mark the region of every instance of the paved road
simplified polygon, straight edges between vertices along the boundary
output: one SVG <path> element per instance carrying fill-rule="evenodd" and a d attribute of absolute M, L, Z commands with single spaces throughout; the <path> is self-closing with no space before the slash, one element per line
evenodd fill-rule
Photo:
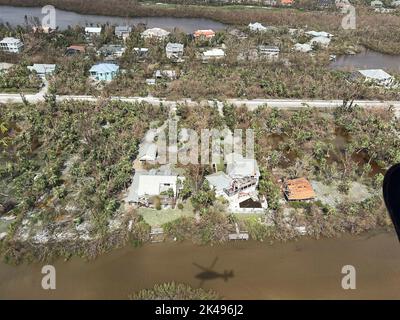
<path fill-rule="evenodd" d="M 342 100 L 319 100 L 285 99 L 255 99 L 251 100 L 235 99 L 229 99 L 226 101 L 237 106 L 245 105 L 251 110 L 266 104 L 271 107 L 284 108 L 301 108 L 307 105 L 314 107 L 327 108 L 332 108 L 340 106 L 342 104 Z M 111 97 L 111 99 L 129 102 L 139 102 L 143 101 L 154 105 L 158 105 L 161 103 L 166 106 L 175 106 L 180 103 L 186 103 L 190 105 L 198 105 L 198 102 L 186 99 L 175 101 L 169 101 L 164 99 L 152 97 Z M 400 113 L 400 101 L 359 100 L 358 100 L 353 102 L 365 108 L 374 107 L 380 107 L 387 108 L 391 106 L 396 109 L 399 109 L 395 111 Z M 23 101 L 19 94 L 0 94 L 0 103 L 18 103 Z M 57 96 L 57 100 L 68 100 L 95 101 L 99 98 L 92 96 L 88 96 L 71 95 L 67 96 Z M 43 101 L 44 97 L 43 90 L 37 94 L 25 95 L 26 100 L 33 103 Z M 208 100 L 200 103 L 213 105 L 215 103 L 221 108 L 222 102 Z"/>

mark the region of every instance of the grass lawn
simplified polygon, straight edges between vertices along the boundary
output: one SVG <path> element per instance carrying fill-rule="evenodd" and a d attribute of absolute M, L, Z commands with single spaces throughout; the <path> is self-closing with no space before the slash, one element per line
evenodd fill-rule
<path fill-rule="evenodd" d="M 178 209 L 165 209 L 159 210 L 148 208 L 139 208 L 138 212 L 142 215 L 144 219 L 150 226 L 154 227 L 163 225 L 163 224 L 177 219 L 184 216 L 194 216 L 193 209 L 189 201 L 184 204 L 184 208 L 182 210 Z"/>
<path fill-rule="evenodd" d="M 241 221 L 245 221 L 245 220 L 261 218 L 265 217 L 265 213 L 247 213 L 249 214 L 243 213 L 234 213 L 235 217 L 236 217 Z"/>

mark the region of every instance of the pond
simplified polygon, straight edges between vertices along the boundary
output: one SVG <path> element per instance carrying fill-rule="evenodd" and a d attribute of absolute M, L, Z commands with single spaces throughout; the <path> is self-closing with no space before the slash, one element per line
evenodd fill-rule
<path fill-rule="evenodd" d="M 400 72 L 400 55 L 393 55 L 385 54 L 377 52 L 370 50 L 366 50 L 362 52 L 354 55 L 346 55 L 338 56 L 336 60 L 330 63 L 330 67 L 334 69 L 346 71 L 353 71 L 359 69 L 383 69 L 388 72 L 392 71 L 395 72 Z"/>
<path fill-rule="evenodd" d="M 125 18 L 121 17 L 102 16 L 81 14 L 57 9 L 56 14 L 56 24 L 61 30 L 65 29 L 69 26 L 81 25 L 82 26 L 93 24 L 93 25 L 100 24 L 123 25 L 129 24 L 132 25 L 136 25 L 140 23 L 145 23 L 149 28 L 154 27 L 158 27 L 170 30 L 177 28 L 184 32 L 190 33 L 198 29 L 212 29 L 216 31 L 225 28 L 225 25 L 219 22 L 210 19 L 198 18 L 184 18 L 162 17 Z M 44 16 L 41 12 L 41 8 L 37 7 L 22 7 L 0 6 L 0 23 L 8 23 L 13 26 L 25 24 L 25 15 L 29 19 L 35 17 L 39 18 L 41 20 Z"/>
<path fill-rule="evenodd" d="M 41 288 L 41 269 L 44 264 L 35 263 L 28 265 L 13 266 L 0 263 L 0 299 L 18 298 L 61 299 L 83 298 L 90 299 L 127 299 L 128 295 L 138 290 L 151 287 L 155 284 L 172 281 L 187 283 L 191 286 L 214 290 L 227 299 L 296 299 L 300 298 L 311 299 L 358 299 L 362 298 L 373 299 L 399 299 L 400 263 L 400 245 L 394 233 L 370 233 L 359 236 L 346 235 L 336 239 L 324 239 L 318 240 L 304 239 L 294 242 L 270 244 L 251 241 L 231 242 L 223 245 L 207 246 L 199 246 L 188 243 L 161 243 L 144 245 L 140 248 L 126 247 L 104 255 L 93 261 L 86 262 L 79 258 L 72 258 L 69 262 L 61 261 L 55 262 L 57 286 L 56 290 L 46 291 Z M 344 265 L 353 265 L 356 269 L 356 290 L 343 290 L 341 286 L 343 276 L 341 272 Z M 202 280 L 203 268 L 208 268 L 217 259 L 212 271 L 215 277 Z"/>

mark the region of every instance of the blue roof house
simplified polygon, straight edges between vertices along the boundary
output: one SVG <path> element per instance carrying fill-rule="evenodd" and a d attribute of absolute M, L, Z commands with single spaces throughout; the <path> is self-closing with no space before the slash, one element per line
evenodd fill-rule
<path fill-rule="evenodd" d="M 118 73 L 119 69 L 119 66 L 115 64 L 111 63 L 101 63 L 93 66 L 92 67 L 89 71 L 90 75 L 91 78 L 98 81 L 109 81 L 113 80 Z"/>

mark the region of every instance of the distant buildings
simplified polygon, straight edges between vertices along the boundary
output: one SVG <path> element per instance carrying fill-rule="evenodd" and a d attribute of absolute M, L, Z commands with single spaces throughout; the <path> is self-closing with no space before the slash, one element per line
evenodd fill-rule
<path fill-rule="evenodd" d="M 157 79 L 166 78 L 170 80 L 174 80 L 177 79 L 177 74 L 175 70 L 156 70 L 154 74 L 154 77 Z"/>
<path fill-rule="evenodd" d="M 270 59 L 275 59 L 279 57 L 280 50 L 279 47 L 275 46 L 265 45 L 259 45 L 258 48 L 259 56 L 262 57 Z"/>
<path fill-rule="evenodd" d="M 256 22 L 254 23 L 249 23 L 249 25 L 248 26 L 251 31 L 256 32 L 260 32 L 267 31 L 267 28 L 260 23 Z"/>
<path fill-rule="evenodd" d="M 127 39 L 132 31 L 132 27 L 128 26 L 116 26 L 115 29 L 114 33 L 116 37 L 123 39 Z"/>
<path fill-rule="evenodd" d="M 171 43 L 169 42 L 166 46 L 166 54 L 167 58 L 172 59 L 179 59 L 183 56 L 184 50 L 184 45 L 179 43 Z"/>
<path fill-rule="evenodd" d="M 150 38 L 161 40 L 163 40 L 171 33 L 161 28 L 152 28 L 146 30 L 141 33 L 142 38 L 147 39 L 152 39 Z"/>
<path fill-rule="evenodd" d="M 210 29 L 205 29 L 207 30 L 199 30 L 195 31 L 193 35 L 195 39 L 201 39 L 205 40 L 207 39 L 211 39 L 215 36 L 215 32 L 214 31 Z"/>
<path fill-rule="evenodd" d="M 305 44 L 296 43 L 293 48 L 296 51 L 300 52 L 307 53 L 312 51 L 312 46 L 310 44 L 304 43 Z"/>
<path fill-rule="evenodd" d="M 378 0 L 375 0 L 371 2 L 371 7 L 372 7 L 376 9 L 383 8 L 383 2 Z"/>
<path fill-rule="evenodd" d="M 115 64 L 111 63 L 102 63 L 94 65 L 90 70 L 89 69 L 90 76 L 93 80 L 102 81 L 110 81 L 114 79 L 115 78 L 119 71 L 119 66 Z"/>
<path fill-rule="evenodd" d="M 294 4 L 294 0 L 280 0 L 280 4 L 283 6 L 292 6 Z"/>
<path fill-rule="evenodd" d="M 396 8 L 399 7 L 400 7 L 400 0 L 396 0 L 392 2 L 391 5 L 391 6 Z"/>
<path fill-rule="evenodd" d="M 23 43 L 20 39 L 15 38 L 11 37 L 7 37 L 0 41 L 0 50 L 1 50 L 8 53 L 18 53 L 22 52 L 24 44 Z"/>
<path fill-rule="evenodd" d="M 394 85 L 395 83 L 394 78 L 383 70 L 381 69 L 368 69 L 364 70 L 358 70 L 352 73 L 351 78 L 353 80 L 362 79 L 366 82 L 367 82 L 381 86 L 386 87 L 390 87 Z"/>
<path fill-rule="evenodd" d="M 66 57 L 67 56 L 71 56 L 76 54 L 85 53 L 85 46 L 81 45 L 72 45 L 68 47 L 67 48 L 65 52 Z"/>
<path fill-rule="evenodd" d="M 220 59 L 225 57 L 225 53 L 224 50 L 218 48 L 214 48 L 203 52 L 202 57 L 203 61 L 206 61 Z"/>
<path fill-rule="evenodd" d="M 40 77 L 44 79 L 45 77 L 54 73 L 56 69 L 56 65 L 54 64 L 35 64 L 32 66 L 28 66 L 28 68 L 30 71 L 34 71 Z"/>
<path fill-rule="evenodd" d="M 148 54 L 149 50 L 148 48 L 140 48 L 137 47 L 133 48 L 133 50 L 135 53 L 139 58 L 143 58 Z"/>
<path fill-rule="evenodd" d="M 101 35 L 102 29 L 101 27 L 85 27 L 85 34 L 88 40 L 94 37 L 99 36 Z"/>
<path fill-rule="evenodd" d="M 321 36 L 317 36 L 317 37 L 312 38 L 309 43 L 313 46 L 318 45 L 322 47 L 326 47 L 330 44 L 331 40 L 330 38 Z"/>
<path fill-rule="evenodd" d="M 322 32 L 312 31 L 306 31 L 305 34 L 313 37 L 319 37 L 332 38 L 333 36 L 334 35 L 327 32 L 321 31 Z"/>
<path fill-rule="evenodd" d="M 105 45 L 100 48 L 97 53 L 100 55 L 102 55 L 107 58 L 112 58 L 110 59 L 121 57 L 125 51 L 125 49 L 123 46 L 119 45 L 114 45 L 110 44 L 112 45 Z"/>

